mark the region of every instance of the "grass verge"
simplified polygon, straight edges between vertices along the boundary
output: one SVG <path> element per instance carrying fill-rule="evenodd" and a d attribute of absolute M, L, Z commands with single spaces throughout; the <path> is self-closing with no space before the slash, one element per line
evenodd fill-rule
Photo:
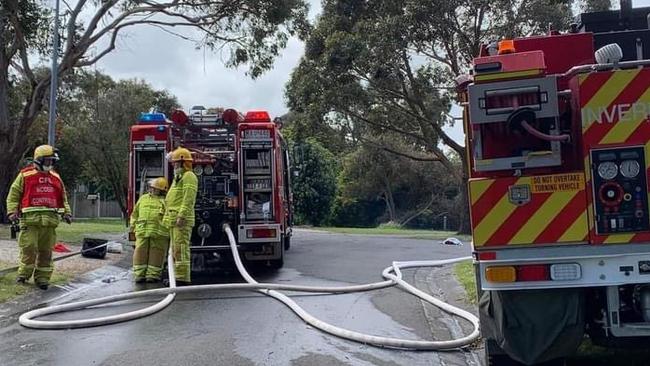
<path fill-rule="evenodd" d="M 471 260 L 461 262 L 455 265 L 454 269 L 454 273 L 459 282 L 461 283 L 467 295 L 467 301 L 473 304 L 477 304 L 477 297 L 475 277 L 474 268 Z"/>
<path fill-rule="evenodd" d="M 38 290 L 37 289 L 32 282 L 25 285 L 15 284 L 16 272 L 13 272 L 0 277 L 0 304 L 19 296 L 24 295 L 32 291 Z M 70 275 L 63 272 L 59 272 L 55 270 L 50 281 L 51 285 L 55 285 L 67 283 L 70 278 Z M 0 269 L 10 267 L 16 265 L 6 262 L 0 262 Z"/>
<path fill-rule="evenodd" d="M 78 219 L 70 225 L 63 223 L 60 224 L 56 230 L 57 234 L 57 240 L 60 241 L 71 244 L 77 244 L 81 243 L 84 237 L 94 234 L 117 234 L 125 232 L 126 228 L 123 219 Z M 0 225 L 0 239 L 10 239 L 10 225 Z"/>
<path fill-rule="evenodd" d="M 374 228 L 360 228 L 338 227 L 315 227 L 311 229 L 336 233 L 348 234 L 371 235 L 393 235 L 407 237 L 417 239 L 426 239 L 441 240 L 450 237 L 455 237 L 461 240 L 467 241 L 471 240 L 471 237 L 467 235 L 457 235 L 456 232 L 446 231 L 424 230 L 406 229 L 390 226 L 382 226 Z"/>

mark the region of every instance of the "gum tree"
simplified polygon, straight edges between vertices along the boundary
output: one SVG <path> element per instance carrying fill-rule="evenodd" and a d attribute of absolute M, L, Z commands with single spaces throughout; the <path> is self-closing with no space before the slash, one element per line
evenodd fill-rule
<path fill-rule="evenodd" d="M 306 29 L 306 5 L 303 0 L 219 0 L 215 1 L 189 0 L 144 1 L 138 0 L 62 0 L 61 29 L 61 41 L 58 69 L 54 71 L 60 79 L 76 69 L 92 65 L 114 50 L 119 36 L 126 30 L 143 26 L 159 27 L 183 37 L 179 29 L 186 29 L 196 35 L 199 44 L 210 49 L 226 50 L 229 56 L 226 63 L 230 66 L 248 65 L 248 73 L 254 78 L 271 67 L 274 59 L 285 45 L 290 36 Z M 43 66 L 50 47 L 53 16 L 44 0 L 1 0 L 0 5 L 0 157 L 0 217 L 5 218 L 4 197 L 17 170 L 22 156 L 28 152 L 28 133 L 39 116 L 47 107 L 48 90 L 50 85 L 50 70 L 35 72 L 38 66 Z M 13 88 L 19 82 L 27 86 L 19 95 Z M 94 47 L 98 49 L 93 52 L 88 52 Z"/>

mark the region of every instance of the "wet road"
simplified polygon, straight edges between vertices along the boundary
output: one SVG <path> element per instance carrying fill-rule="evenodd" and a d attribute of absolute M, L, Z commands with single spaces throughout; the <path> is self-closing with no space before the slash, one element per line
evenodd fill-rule
<path fill-rule="evenodd" d="M 87 329 L 55 331 L 32 330 L 21 327 L 16 321 L 19 310 L 25 308 L 25 302 L 0 306 L 0 365 L 276 365 L 480 365 L 479 350 L 471 352 L 418 352 L 382 349 L 340 339 L 321 332 L 305 324 L 284 305 L 270 298 L 252 292 L 204 293 L 179 295 L 174 303 L 164 310 L 147 318 L 126 323 Z M 286 254 L 285 267 L 276 273 L 268 273 L 255 276 L 261 282 L 321 285 L 340 285 L 378 281 L 382 270 L 393 261 L 453 258 L 470 254 L 470 246 L 446 246 L 430 240 L 417 240 L 391 237 L 347 235 L 300 230 L 293 237 L 291 250 Z M 376 335 L 414 339 L 445 339 L 470 331 L 467 325 L 395 288 L 372 292 L 341 295 L 292 295 L 294 299 L 309 312 L 323 320 L 346 328 Z M 133 288 L 126 268 L 109 266 L 93 273 L 88 281 L 44 294 L 39 292 L 24 301 L 58 303 L 129 291 Z M 462 304 L 462 291 L 455 282 L 449 268 L 407 270 L 404 274 L 405 279 L 420 288 L 455 304 Z M 138 302 L 51 317 L 69 319 L 124 311 L 143 306 L 144 300 Z M 210 282 L 241 282 L 237 276 L 222 274 L 221 278 Z M 101 281 L 114 276 L 115 281 L 108 283 Z"/>

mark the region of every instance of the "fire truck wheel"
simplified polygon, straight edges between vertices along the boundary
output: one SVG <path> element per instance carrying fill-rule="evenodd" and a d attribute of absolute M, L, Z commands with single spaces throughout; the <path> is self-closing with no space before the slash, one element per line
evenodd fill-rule
<path fill-rule="evenodd" d="M 285 246 L 281 244 L 280 248 L 281 250 L 281 254 L 279 259 L 269 261 L 269 267 L 274 270 L 276 270 L 282 268 L 284 264 L 284 258 Z"/>
<path fill-rule="evenodd" d="M 494 341 L 490 340 L 486 340 L 485 351 L 486 366 L 523 366 L 525 365 L 512 359 L 499 348 Z M 562 358 L 560 359 L 556 359 L 541 363 L 534 364 L 533 366 L 566 366 L 566 360 Z"/>
<path fill-rule="evenodd" d="M 285 251 L 289 250 L 291 245 L 291 237 L 289 236 L 283 236 L 283 240 L 284 248 Z"/>

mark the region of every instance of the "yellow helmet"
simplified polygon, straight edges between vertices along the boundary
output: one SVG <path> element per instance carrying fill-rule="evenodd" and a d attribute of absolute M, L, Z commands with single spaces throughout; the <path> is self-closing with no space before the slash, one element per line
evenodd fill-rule
<path fill-rule="evenodd" d="M 167 179 L 163 177 L 158 177 L 160 178 L 156 178 L 149 181 L 149 186 L 156 189 L 163 191 L 167 191 L 168 189 L 168 183 Z"/>
<path fill-rule="evenodd" d="M 170 161 L 173 162 L 183 161 L 188 162 L 192 162 L 193 160 L 191 153 L 188 149 L 180 147 L 171 152 Z"/>
<path fill-rule="evenodd" d="M 36 161 L 40 161 L 44 158 L 52 158 L 55 160 L 59 160 L 58 152 L 59 151 L 50 145 L 40 145 L 34 150 L 34 154 L 33 159 Z"/>

